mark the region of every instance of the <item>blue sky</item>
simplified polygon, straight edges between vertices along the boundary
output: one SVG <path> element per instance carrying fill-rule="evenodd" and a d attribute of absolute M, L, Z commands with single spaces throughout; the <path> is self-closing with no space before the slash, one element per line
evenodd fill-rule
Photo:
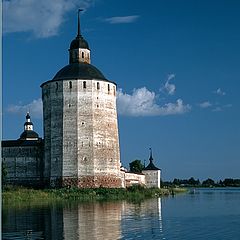
<path fill-rule="evenodd" d="M 161 168 L 164 181 L 176 178 L 189 178 L 193 176 L 200 179 L 213 178 L 217 180 L 228 177 L 239 178 L 240 160 L 240 102 L 239 98 L 240 82 L 240 28 L 239 1 L 229 0 L 196 1 L 192 0 L 152 0 L 148 1 L 124 0 L 60 0 L 56 1 L 32 0 L 10 0 L 3 3 L 3 139 L 16 139 L 22 133 L 26 110 L 30 109 L 35 129 L 42 137 L 41 91 L 40 84 L 46 81 L 52 79 L 58 70 L 68 64 L 68 50 L 70 42 L 76 35 L 76 14 L 79 7 L 86 9 L 81 18 L 82 33 L 90 45 L 92 63 L 110 80 L 115 81 L 118 85 L 118 97 L 119 129 L 122 164 L 127 167 L 129 162 L 135 159 L 148 160 L 150 147 L 152 147 L 155 164 Z"/>

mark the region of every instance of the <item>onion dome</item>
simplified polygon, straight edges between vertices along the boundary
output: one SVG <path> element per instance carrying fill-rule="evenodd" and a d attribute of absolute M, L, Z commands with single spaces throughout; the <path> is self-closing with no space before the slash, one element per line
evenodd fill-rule
<path fill-rule="evenodd" d="M 88 49 L 90 50 L 88 43 L 83 37 L 82 35 L 77 35 L 77 37 L 71 42 L 70 46 L 70 50 L 82 48 L 84 49 Z"/>

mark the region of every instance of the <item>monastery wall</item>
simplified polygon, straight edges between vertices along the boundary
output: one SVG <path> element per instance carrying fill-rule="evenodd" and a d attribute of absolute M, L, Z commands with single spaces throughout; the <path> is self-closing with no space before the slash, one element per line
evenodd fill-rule
<path fill-rule="evenodd" d="M 2 158 L 3 164 L 6 169 L 7 173 L 5 181 L 6 185 L 7 184 L 34 186 L 41 186 L 42 184 L 43 176 L 42 172 L 43 168 L 42 154 L 43 154 L 42 150 L 42 146 L 22 146 L 8 147 L 4 146 L 7 141 L 4 141 L 2 148 Z"/>
<path fill-rule="evenodd" d="M 131 186 L 136 184 L 145 185 L 145 175 L 143 174 L 139 174 L 127 172 L 125 172 L 125 185 L 126 187 Z"/>

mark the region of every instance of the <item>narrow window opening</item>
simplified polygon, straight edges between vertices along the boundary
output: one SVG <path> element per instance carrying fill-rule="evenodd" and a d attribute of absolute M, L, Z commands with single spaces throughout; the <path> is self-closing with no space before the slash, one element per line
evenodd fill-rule
<path fill-rule="evenodd" d="M 108 94 L 110 91 L 110 84 L 108 84 Z"/>
<path fill-rule="evenodd" d="M 84 81 L 83 84 L 83 88 L 86 89 L 86 81 Z"/>
<path fill-rule="evenodd" d="M 116 95 L 116 91 L 115 87 L 113 87 L 114 93 L 114 97 Z"/>
<path fill-rule="evenodd" d="M 84 52 L 82 52 L 82 58 L 84 58 Z"/>
<path fill-rule="evenodd" d="M 70 80 L 69 84 L 69 88 L 72 89 L 72 82 Z"/>
<path fill-rule="evenodd" d="M 98 91 L 100 88 L 100 84 L 101 83 L 97 82 L 97 87 Z"/>
<path fill-rule="evenodd" d="M 56 92 L 58 89 L 58 83 L 56 81 Z"/>

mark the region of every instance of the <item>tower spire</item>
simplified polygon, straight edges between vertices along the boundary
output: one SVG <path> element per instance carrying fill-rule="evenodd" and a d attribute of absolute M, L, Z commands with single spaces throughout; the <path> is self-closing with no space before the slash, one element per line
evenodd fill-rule
<path fill-rule="evenodd" d="M 70 64 L 75 63 L 86 63 L 90 64 L 90 49 L 88 43 L 83 37 L 81 33 L 80 18 L 80 12 L 85 10 L 81 9 L 78 9 L 78 18 L 77 35 L 74 40 L 71 41 L 69 52 L 69 62 Z"/>
<path fill-rule="evenodd" d="M 152 153 L 152 148 L 149 148 L 150 152 L 150 157 L 149 160 L 151 164 L 153 160 Z"/>
<path fill-rule="evenodd" d="M 78 32 L 77 37 L 80 37 L 81 35 L 80 22 L 80 12 L 84 10 L 82 9 L 78 9 Z"/>

